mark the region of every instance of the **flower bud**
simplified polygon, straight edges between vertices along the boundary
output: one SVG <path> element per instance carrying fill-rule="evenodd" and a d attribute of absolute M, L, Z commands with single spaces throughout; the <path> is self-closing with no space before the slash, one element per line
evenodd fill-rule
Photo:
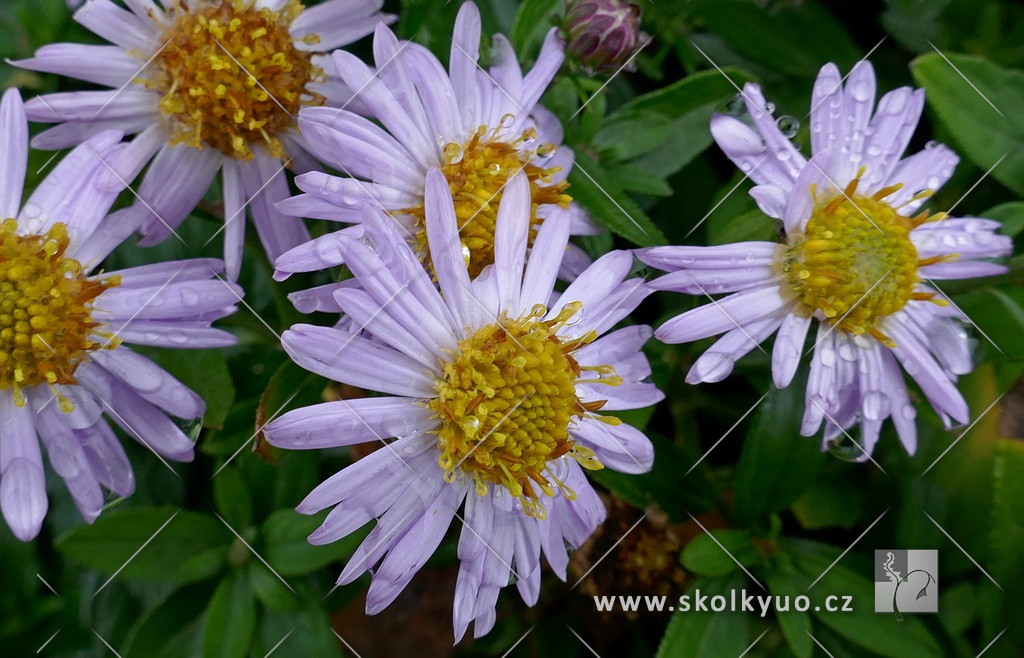
<path fill-rule="evenodd" d="M 608 73 L 617 71 L 635 54 L 647 37 L 640 29 L 641 10 L 638 5 L 620 0 L 571 0 L 568 4 L 565 20 L 565 31 L 568 53 L 573 60 L 590 71 Z"/>

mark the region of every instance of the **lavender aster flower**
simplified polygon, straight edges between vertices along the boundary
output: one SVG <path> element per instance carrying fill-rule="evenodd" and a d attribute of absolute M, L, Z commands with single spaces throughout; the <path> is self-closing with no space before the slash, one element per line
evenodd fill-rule
<path fill-rule="evenodd" d="M 373 614 L 390 604 L 432 554 L 464 503 L 454 613 L 455 638 L 461 638 L 473 620 L 477 637 L 493 627 L 497 595 L 513 573 L 522 598 L 532 606 L 539 594 L 541 551 L 558 576 L 566 577 L 566 543 L 578 547 L 603 519 L 606 511 L 581 469 L 609 468 L 634 474 L 651 468 L 653 448 L 641 431 L 597 411 L 629 409 L 653 405 L 664 396 L 645 380 L 651 369 L 640 349 L 652 333 L 647 326 L 629 326 L 604 335 L 649 293 L 641 279 L 627 279 L 634 259 L 628 252 L 613 252 L 598 260 L 555 299 L 551 293 L 568 239 L 571 217 L 564 209 L 551 212 L 527 258 L 531 206 L 529 177 L 521 171 L 511 178 L 497 213 L 494 264 L 471 278 L 458 240 L 458 219 L 447 179 L 437 168 L 427 174 L 425 206 L 426 238 L 440 291 L 404 239 L 394 219 L 369 203 L 363 224 L 339 237 L 337 247 L 354 275 L 354 285 L 341 284 L 333 294 L 338 306 L 363 332 L 298 324 L 282 336 L 285 349 L 299 365 L 331 379 L 385 394 L 381 397 L 330 402 L 289 412 L 265 428 L 270 443 L 285 448 L 318 449 L 398 437 L 322 483 L 297 508 L 308 515 L 333 506 L 323 525 L 309 537 L 314 545 L 337 541 L 377 517 L 377 524 L 349 561 L 338 582 L 345 585 L 374 568 L 366 612 Z"/>
<path fill-rule="evenodd" d="M 291 194 L 283 169 L 287 165 L 298 171 L 310 171 L 318 166 L 295 127 L 294 116 L 302 106 L 348 102 L 351 94 L 334 74 L 330 59 L 321 54 L 367 36 L 376 24 L 396 17 L 379 13 L 383 0 L 329 0 L 307 10 L 299 0 L 156 0 L 126 0 L 128 12 L 108 0 L 89 0 L 74 16 L 76 21 L 114 45 L 50 44 L 38 50 L 35 57 L 14 63 L 24 68 L 64 75 L 105 86 L 111 90 L 48 94 L 27 102 L 27 113 L 31 120 L 59 124 L 33 138 L 35 148 L 60 149 L 72 146 L 104 130 L 117 129 L 138 134 L 114 164 L 121 179 L 130 180 L 151 160 L 132 213 L 139 216 L 144 245 L 156 244 L 171 234 L 203 197 L 220 170 L 223 178 L 226 262 L 229 278 L 236 279 L 240 267 L 247 208 L 270 259 L 310 239 L 302 222 L 282 215 L 273 206 Z"/>
<path fill-rule="evenodd" d="M 811 121 L 812 157 L 808 162 L 780 132 L 757 85 L 747 84 L 743 93 L 754 128 L 731 116 L 714 116 L 711 131 L 726 154 L 758 184 L 750 192 L 764 212 L 783 221 L 786 237 L 782 243 L 753 242 L 707 247 L 657 247 L 640 252 L 642 261 L 670 272 L 651 287 L 697 295 L 733 293 L 723 299 L 674 317 L 655 333 L 663 342 L 683 343 L 725 333 L 690 369 L 689 383 L 720 381 L 731 372 L 735 361 L 778 330 L 771 361 L 775 386 L 786 387 L 795 375 L 809 326 L 817 326 L 802 433 L 812 436 L 825 420 L 824 442 L 835 440 L 845 429 L 860 421 L 864 459 L 871 453 L 885 418 L 891 418 L 906 449 L 912 454 L 916 447 L 915 415 L 899 365 L 908 372 L 947 426 L 969 420 L 968 406 L 955 386 L 956 378 L 972 369 L 968 339 L 960 325 L 963 315 L 929 284 L 931 280 L 973 278 L 1003 273 L 1007 268 L 987 260 L 1010 254 L 1012 241 L 996 234 L 999 222 L 919 212 L 921 205 L 951 176 L 959 158 L 945 146 L 935 145 L 901 160 L 924 106 L 924 91 L 901 87 L 884 95 L 874 109 L 875 79 L 871 65 L 860 62 L 843 85 L 836 65 L 823 66 L 814 87 Z"/>
<path fill-rule="evenodd" d="M 533 207 L 528 241 L 532 244 L 542 220 L 556 208 L 569 209 L 573 234 L 591 234 L 601 231 L 569 197 L 566 179 L 574 161 L 573 151 L 561 145 L 563 134 L 559 120 L 537 102 L 563 62 L 563 46 L 555 29 L 550 30 L 535 66 L 524 77 L 510 42 L 502 35 L 495 35 L 491 69 L 485 72 L 478 64 L 481 35 L 480 16 L 475 4 L 465 3 L 457 16 L 448 72 L 431 52 L 416 43 L 398 41 L 388 27 L 379 24 L 374 39 L 375 73 L 350 53 L 340 51 L 333 54 L 336 69 L 379 125 L 346 109 L 310 108 L 300 112 L 299 124 L 314 153 L 327 163 L 353 177 L 345 179 L 314 171 L 297 177 L 296 183 L 304 193 L 277 206 L 281 212 L 354 224 L 363 220 L 362 204 L 369 201 L 385 209 L 402 223 L 406 236 L 424 259 L 426 255 L 424 184 L 427 170 L 438 167 L 449 182 L 459 220 L 459 241 L 473 277 L 493 261 L 496 214 L 506 182 L 521 169 L 529 178 Z M 276 262 L 279 276 L 341 264 L 334 233 L 292 251 Z M 590 262 L 582 251 L 571 244 L 565 263 L 565 276 L 577 273 Z"/>
<path fill-rule="evenodd" d="M 123 497 L 134 492 L 134 476 L 124 450 L 104 417 L 105 413 L 128 434 L 164 458 L 185 462 L 193 458 L 193 443 L 169 417 L 201 418 L 205 407 L 203 400 L 150 360 L 130 350 L 123 342 L 165 347 L 208 348 L 233 344 L 233 335 L 210 327 L 211 322 L 232 312 L 240 291 L 212 278 L 223 266 L 220 261 L 206 259 L 155 264 L 114 272 L 90 273 L 110 251 L 133 232 L 135 224 L 124 211 L 105 217 L 118 192 L 99 184 L 106 169 L 103 159 L 114 154 L 123 135 L 115 131 L 98 132 L 66 156 L 21 207 L 27 159 L 28 131 L 21 97 L 14 89 L 5 92 L 0 110 L 0 510 L 17 538 L 28 541 L 38 534 L 48 507 L 40 439 L 56 472 L 63 478 L 83 517 L 92 523 L 105 503 L 102 486 Z"/>

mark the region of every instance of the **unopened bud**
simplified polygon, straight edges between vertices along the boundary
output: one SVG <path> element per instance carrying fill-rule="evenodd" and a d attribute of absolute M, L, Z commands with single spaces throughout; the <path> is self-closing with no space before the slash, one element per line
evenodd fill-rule
<path fill-rule="evenodd" d="M 565 30 L 568 53 L 573 60 L 590 71 L 607 73 L 616 71 L 630 60 L 648 37 L 640 30 L 641 10 L 638 5 L 620 0 L 571 0 L 568 4 L 565 20 Z"/>

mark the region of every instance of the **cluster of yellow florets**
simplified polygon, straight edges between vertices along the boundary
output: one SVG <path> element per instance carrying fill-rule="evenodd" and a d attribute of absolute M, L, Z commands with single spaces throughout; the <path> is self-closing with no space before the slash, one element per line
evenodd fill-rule
<path fill-rule="evenodd" d="M 313 65 L 310 53 L 296 49 L 289 27 L 305 7 L 297 0 L 293 0 L 277 11 L 256 7 L 253 0 L 199 0 L 190 4 L 180 3 L 173 8 L 176 18 L 165 34 L 165 44 L 153 59 L 154 75 L 139 81 L 163 93 L 160 109 L 173 120 L 175 140 L 197 147 L 208 145 L 231 157 L 245 159 L 252 157 L 252 147 L 261 143 L 275 157 L 282 157 L 285 151 L 279 136 L 294 125 L 295 115 L 304 103 L 323 101 L 304 89 L 309 82 L 323 78 L 323 71 Z"/>

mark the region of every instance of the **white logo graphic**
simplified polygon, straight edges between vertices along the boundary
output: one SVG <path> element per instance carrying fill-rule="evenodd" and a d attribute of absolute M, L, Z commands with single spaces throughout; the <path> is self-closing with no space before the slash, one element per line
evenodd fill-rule
<path fill-rule="evenodd" d="M 903 619 L 903 613 L 938 613 L 938 552 L 934 550 L 875 550 L 875 613 L 894 613 L 898 621 Z"/>

